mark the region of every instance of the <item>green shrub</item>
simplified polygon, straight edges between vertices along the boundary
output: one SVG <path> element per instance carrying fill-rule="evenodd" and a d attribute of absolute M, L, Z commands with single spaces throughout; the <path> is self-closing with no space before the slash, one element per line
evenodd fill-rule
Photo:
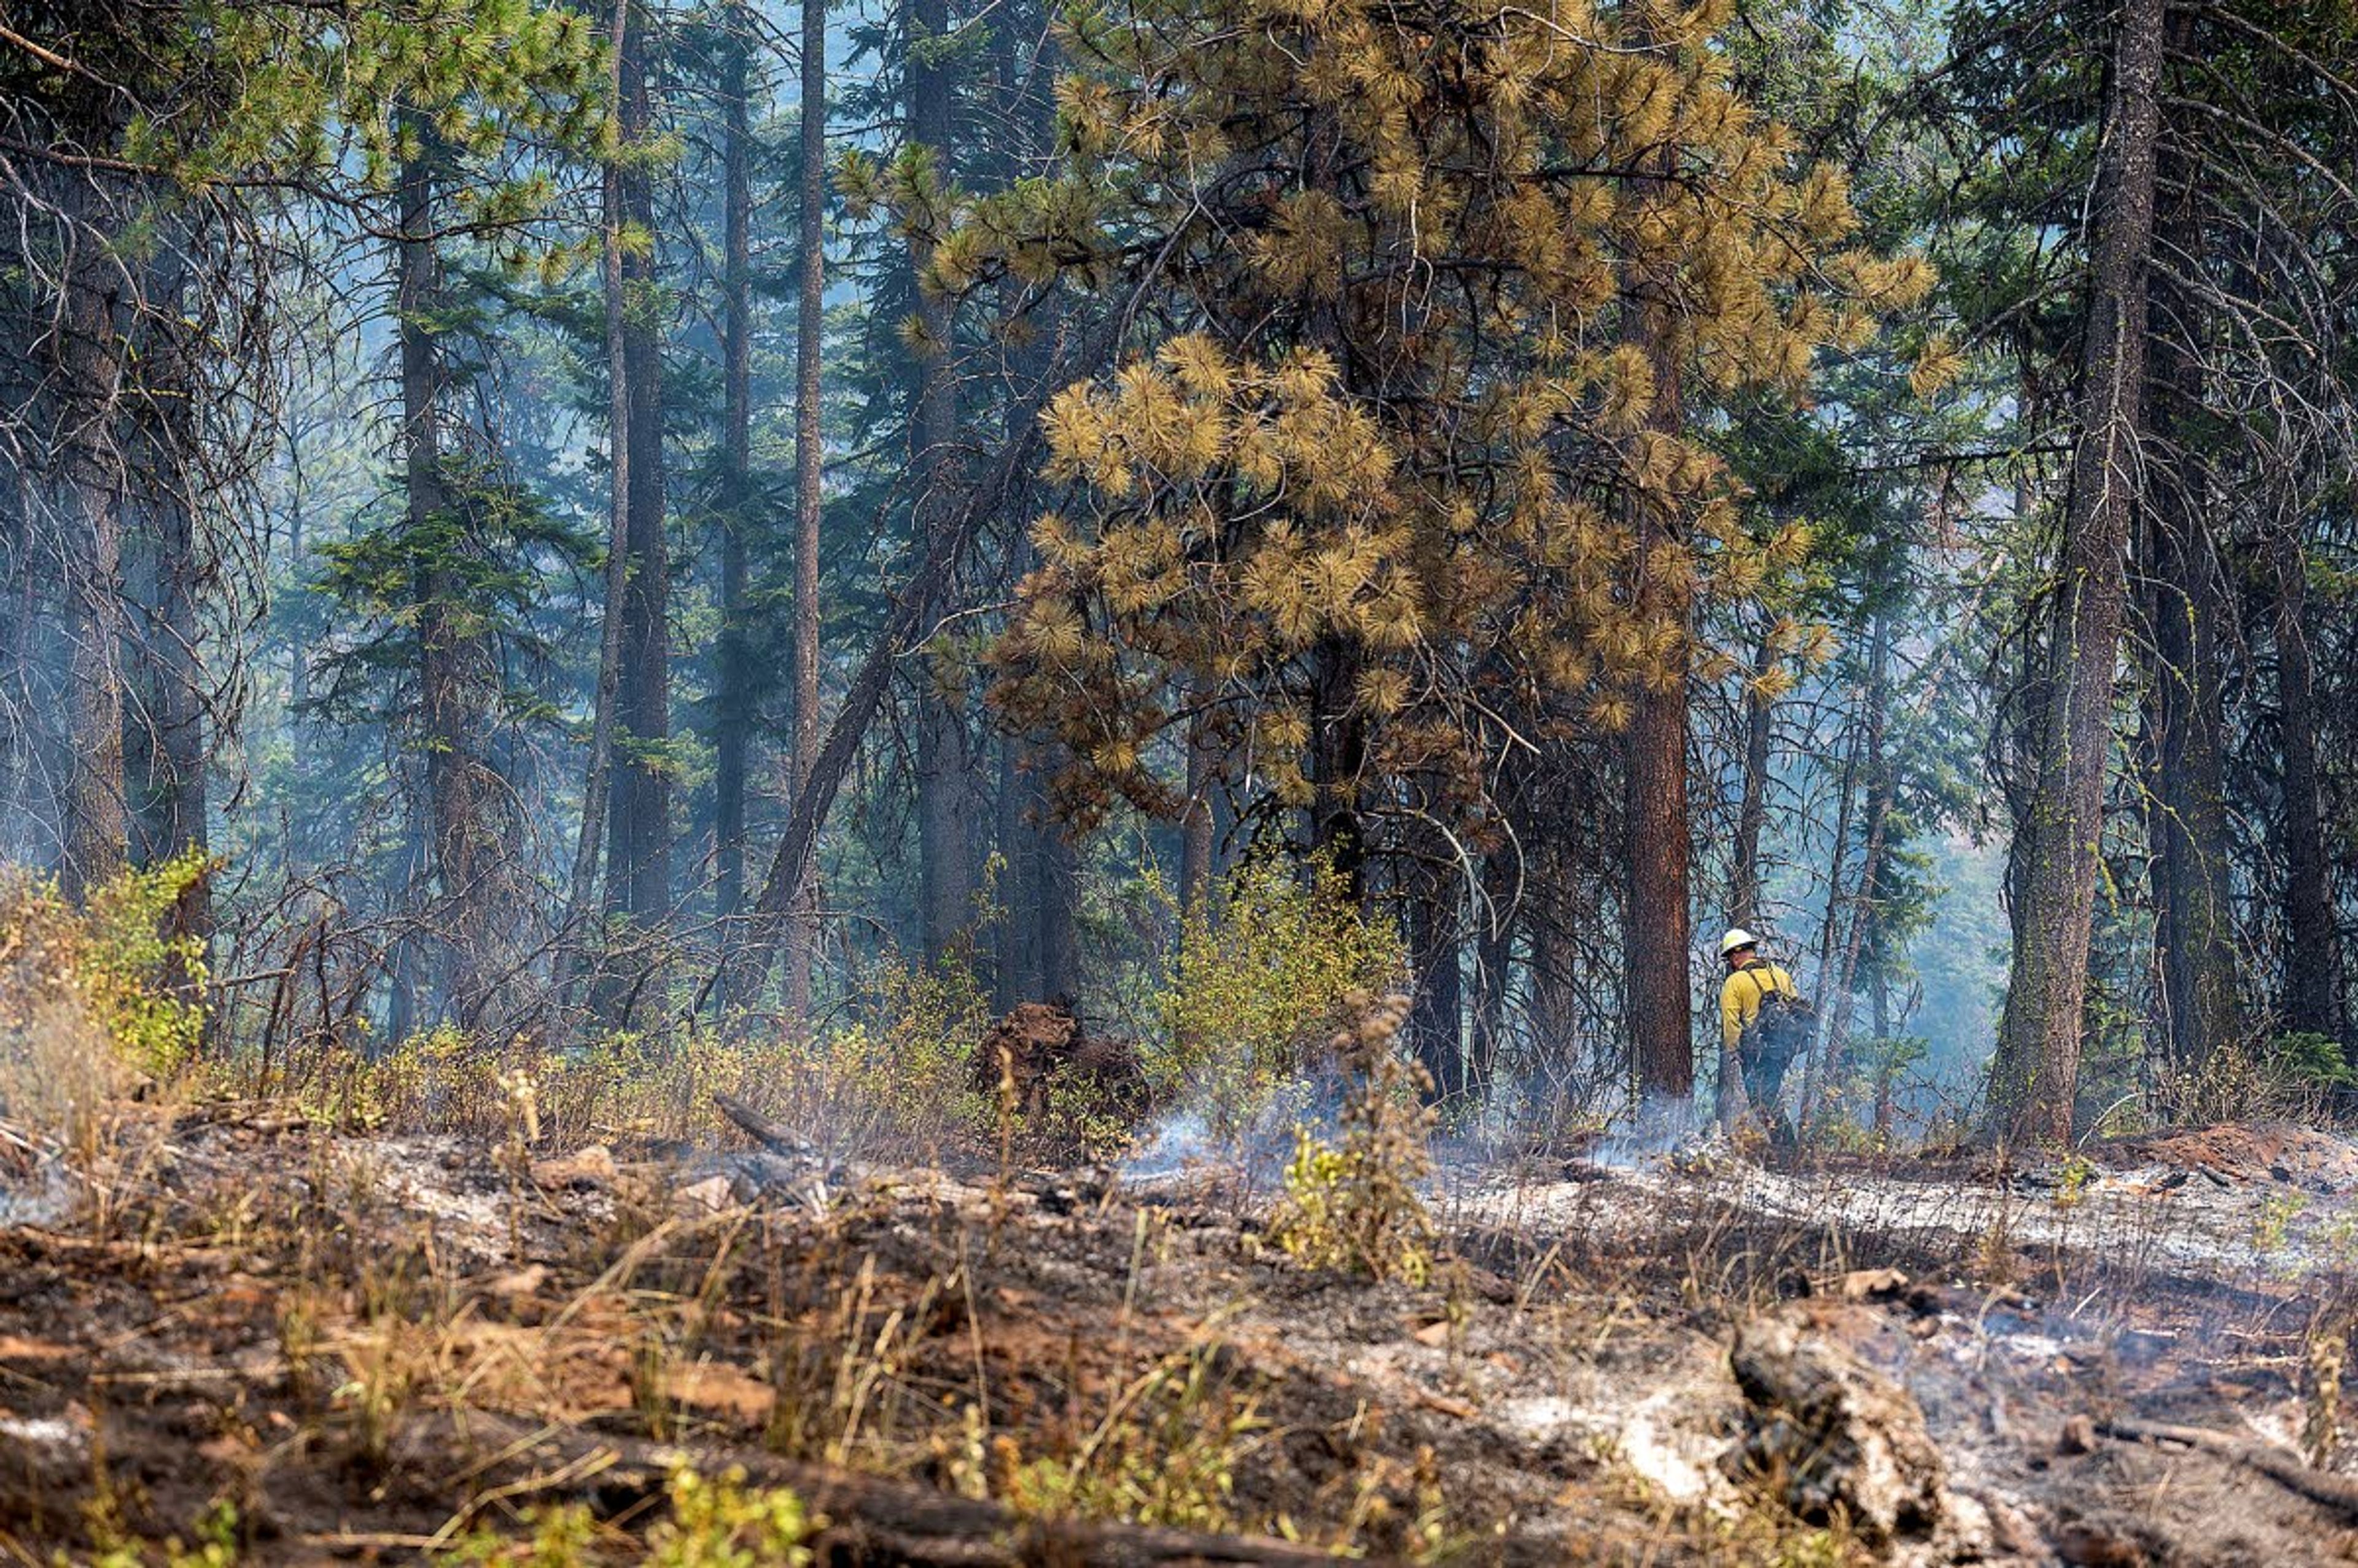
<path fill-rule="evenodd" d="M 1406 973 L 1406 956 L 1395 929 L 1363 919 L 1344 881 L 1326 862 L 1314 860 L 1304 873 L 1273 857 L 1250 859 L 1233 874 L 1210 909 L 1185 918 L 1155 1001 L 1156 1035 L 1141 1054 L 1157 1101 L 1187 1100 L 1204 1107 L 1215 1131 L 1225 1136 L 1263 1122 L 1289 1089 L 1300 1085 L 1319 1044 L 1347 1020 L 1348 1002 L 1398 985 Z"/>

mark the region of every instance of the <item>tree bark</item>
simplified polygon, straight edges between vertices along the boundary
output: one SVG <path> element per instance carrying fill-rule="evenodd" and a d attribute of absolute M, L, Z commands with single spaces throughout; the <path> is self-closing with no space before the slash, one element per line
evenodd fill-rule
<path fill-rule="evenodd" d="M 723 399 L 719 481 L 721 596 L 714 726 L 714 903 L 723 945 L 733 943 L 743 898 L 745 814 L 753 708 L 748 617 L 749 533 L 752 525 L 751 393 L 752 341 L 750 58 L 754 20 L 744 0 L 731 0 L 723 16 L 719 89 L 722 114 L 723 232 L 721 332 Z"/>
<path fill-rule="evenodd" d="M 916 675 L 914 710 L 921 892 L 921 941 L 927 962 L 939 962 L 958 952 L 974 920 L 974 873 L 971 830 L 973 752 L 961 692 L 946 692 L 921 664 Z M 952 507 L 958 419 L 952 319 L 947 303 L 925 283 L 933 245 L 921 234 L 912 236 L 908 252 L 909 279 L 923 338 L 911 434 L 916 533 L 929 538 Z M 953 141 L 953 84 L 939 49 L 949 29 L 946 0 L 912 0 L 906 76 L 910 146 L 927 153 L 936 180 L 947 184 Z"/>
<path fill-rule="evenodd" d="M 621 157 L 610 157 L 603 171 L 601 257 L 606 359 L 609 376 L 609 515 L 600 661 L 593 701 L 592 732 L 582 795 L 582 818 L 578 837 L 564 926 L 567 946 L 564 968 L 568 981 L 585 964 L 592 939 L 586 930 L 614 791 L 615 731 L 625 652 L 625 607 L 632 560 L 630 524 L 631 399 L 625 346 L 624 198 Z M 623 70 L 631 28 L 632 0 L 613 0 L 609 27 L 609 90 L 618 105 L 623 101 Z M 727 973 L 726 948 L 715 974 Z"/>
<path fill-rule="evenodd" d="M 613 782 L 610 806 L 607 905 L 642 934 L 669 915 L 669 771 L 663 754 L 669 738 L 667 579 L 663 453 L 663 375 L 656 292 L 652 176 L 641 157 L 625 154 L 617 180 L 621 221 L 640 243 L 622 246 L 620 269 L 622 313 L 621 336 L 627 466 L 622 487 L 626 499 L 628 565 L 622 607 L 621 674 L 616 691 Z M 644 16 L 633 10 L 618 59 L 622 143 L 625 148 L 642 152 L 652 136 Z"/>
<path fill-rule="evenodd" d="M 2037 776 L 2027 828 L 2032 837 L 2017 908 L 2009 987 L 1990 1079 L 1985 1137 L 2007 1142 L 2061 1142 L 2071 1135 L 2080 1062 L 2118 649 L 2126 589 L 2123 558 L 2139 481 L 2139 404 L 2145 361 L 2147 274 L 2153 234 L 2164 0 L 2125 0 L 2119 13 L 2100 170 L 2101 189 L 2081 373 L 2081 402 L 2047 663 L 2052 676 L 2037 735 Z"/>
<path fill-rule="evenodd" d="M 1417 884 L 1410 893 L 1408 927 L 1415 984 L 1409 1033 L 1441 1101 L 1462 1098 L 1468 1087 L 1462 1024 L 1464 997 L 1459 910 L 1462 881 L 1453 864 L 1416 864 L 1411 873 Z"/>
<path fill-rule="evenodd" d="M 431 128 L 421 114 L 405 113 L 406 126 L 421 148 L 400 168 L 397 192 L 400 234 L 395 250 L 406 526 L 416 568 L 412 589 L 416 607 L 420 724 L 426 781 L 427 829 L 447 963 L 447 998 L 451 1016 L 461 1027 L 475 1028 L 502 971 L 495 950 L 515 929 L 506 892 L 505 847 L 511 837 L 499 821 L 506 795 L 484 752 L 495 660 L 483 618 L 471 604 L 458 557 L 467 548 L 460 498 L 448 485 L 439 449 L 447 380 L 435 320 L 445 308 L 439 257 L 431 233 L 437 221 Z"/>
<path fill-rule="evenodd" d="M 2192 157 L 2167 146 L 2157 159 L 2158 199 L 2169 204 L 2156 218 L 2156 243 L 2169 263 L 2150 280 L 2147 316 L 2151 362 L 2145 389 L 2149 476 L 2144 516 L 2152 643 L 2147 685 L 2147 823 L 2154 867 L 2155 960 L 2159 974 L 2158 1033 L 2175 1067 L 2189 1071 L 2244 1033 L 2237 990 L 2223 757 L 2225 721 L 2219 632 L 2227 611 L 2225 587 L 2207 524 L 2210 508 L 2204 461 L 2189 417 L 2202 406 L 2201 308 L 2171 276 L 2201 272 L 2202 243 Z M 2182 55 L 2194 49 L 2192 14 L 2180 9 L 2169 16 L 2169 49 Z"/>
<path fill-rule="evenodd" d="M 2287 944 L 2284 1019 L 2286 1030 L 2348 1040 L 2348 1019 L 2343 1006 L 2337 926 L 2331 887 L 2331 868 L 2327 848 L 2307 592 L 2308 564 L 2299 540 L 2288 533 L 2277 533 L 2268 546 L 2276 586 L 2277 691 L 2282 753 L 2281 820 L 2286 876 L 2282 896 Z"/>
<path fill-rule="evenodd" d="M 1677 523 L 1649 503 L 1633 502 L 1639 578 L 1630 609 L 1642 621 L 1675 620 L 1682 633 L 1668 656 L 1674 665 L 1639 685 L 1623 745 L 1628 885 L 1624 904 L 1625 1022 L 1639 1100 L 1686 1100 L 1693 1091 L 1693 1000 L 1689 967 L 1692 935 L 1688 741 L 1691 699 L 1686 669 L 1689 608 L 1673 587 L 1653 581 L 1645 564 L 1651 552 L 1672 536 Z M 1635 308 L 1640 316 L 1636 330 L 1652 366 L 1657 390 L 1650 427 L 1675 437 L 1682 425 L 1682 368 L 1671 344 L 1668 324 L 1655 318 L 1654 308 Z"/>
<path fill-rule="evenodd" d="M 200 555 L 189 481 L 194 449 L 193 402 L 200 391 L 195 339 L 186 313 L 189 265 L 184 237 L 175 236 L 148 266 L 141 338 L 134 486 L 141 519 L 138 535 L 140 621 L 135 637 L 143 719 L 131 725 L 125 746 L 138 756 L 137 855 L 143 865 L 209 847 L 207 774 L 210 756 L 203 682 L 201 600 L 210 577 Z M 184 887 L 166 918 L 167 935 L 198 942 L 200 968 L 215 926 L 209 877 L 199 875 Z M 201 1001 L 197 972 L 175 956 L 168 963 L 166 984 L 186 1002 Z"/>
<path fill-rule="evenodd" d="M 87 198 L 69 205 L 80 221 L 72 226 L 55 350 L 68 428 L 59 480 L 69 633 L 67 756 L 60 885 L 67 897 L 79 901 L 119 873 L 126 864 L 128 836 L 124 762 L 122 652 L 125 629 L 123 575 L 123 475 L 119 454 L 110 436 L 122 386 L 120 280 L 102 246 Z"/>
<path fill-rule="evenodd" d="M 819 565 L 823 455 L 821 413 L 825 267 L 826 139 L 827 124 L 826 0 L 803 0 L 800 70 L 800 177 L 798 226 L 799 286 L 796 324 L 796 515 L 795 557 L 794 724 L 791 765 L 793 790 L 797 799 L 809 788 L 819 749 L 819 671 L 821 617 Z M 789 1021 L 798 1028 L 807 1022 L 819 940 L 816 885 L 806 873 L 792 892 L 784 950 L 784 1009 Z"/>

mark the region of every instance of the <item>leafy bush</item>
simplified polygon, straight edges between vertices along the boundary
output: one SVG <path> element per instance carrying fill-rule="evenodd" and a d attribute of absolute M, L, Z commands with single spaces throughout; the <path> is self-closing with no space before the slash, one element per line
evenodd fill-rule
<path fill-rule="evenodd" d="M 204 984 L 203 942 L 191 935 L 166 935 L 166 915 L 194 883 L 211 872 L 212 861 L 193 849 L 155 866 L 124 872 L 93 892 L 81 911 L 70 906 L 53 882 L 12 876 L 0 882 L 0 1031 L 21 1032 L 38 1016 L 62 1009 L 76 1012 L 103 1033 L 117 1056 L 129 1066 L 159 1077 L 171 1075 L 191 1059 L 201 1044 L 204 1020 L 201 1005 L 190 999 Z"/>
<path fill-rule="evenodd" d="M 1289 1087 L 1300 1084 L 1320 1042 L 1347 1020 L 1351 1003 L 1397 984 L 1406 973 L 1406 954 L 1393 927 L 1364 921 L 1343 880 L 1327 863 L 1314 861 L 1305 876 L 1275 858 L 1255 858 L 1235 871 L 1212 908 L 1184 919 L 1156 1001 L 1158 1036 L 1143 1051 L 1143 1064 L 1157 1101 L 1184 1100 L 1203 1107 L 1216 1134 L 1232 1134 L 1263 1119 Z"/>

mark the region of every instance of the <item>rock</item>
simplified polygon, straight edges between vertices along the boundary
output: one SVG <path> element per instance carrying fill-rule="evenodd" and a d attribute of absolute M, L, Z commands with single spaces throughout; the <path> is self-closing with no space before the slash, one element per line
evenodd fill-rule
<path fill-rule="evenodd" d="M 1837 1293 L 1846 1300 L 1857 1301 L 1899 1294 L 1907 1290 L 1910 1282 L 1909 1277 L 1897 1268 L 1852 1271 L 1842 1277 Z"/>
<path fill-rule="evenodd" d="M 717 1175 L 676 1190 L 673 1195 L 673 1206 L 687 1217 L 698 1218 L 723 1212 L 737 1205 L 734 1184 L 729 1176 Z"/>
<path fill-rule="evenodd" d="M 595 1187 L 611 1184 L 619 1173 L 611 1151 L 604 1144 L 591 1144 L 566 1156 L 534 1162 L 531 1170 L 533 1180 L 543 1188 Z"/>
<path fill-rule="evenodd" d="M 1788 1309 L 1758 1317 L 1738 1327 L 1730 1357 L 1731 1368 L 1748 1406 L 1743 1434 L 1721 1461 L 1727 1474 L 1779 1487 L 1796 1515 L 1816 1520 L 1842 1513 L 1863 1537 L 1877 1541 L 1931 1537 L 1944 1520 L 1946 1468 L 1914 1398 L 1812 1321 L 1809 1314 Z"/>

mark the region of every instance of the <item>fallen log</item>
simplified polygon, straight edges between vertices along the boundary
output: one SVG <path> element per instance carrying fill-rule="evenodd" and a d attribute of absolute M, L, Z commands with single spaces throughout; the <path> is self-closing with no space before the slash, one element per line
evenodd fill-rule
<path fill-rule="evenodd" d="M 714 1090 L 711 1098 L 716 1107 L 735 1125 L 773 1152 L 793 1158 L 808 1161 L 823 1161 L 823 1155 L 815 1144 L 726 1091 Z"/>
<path fill-rule="evenodd" d="M 437 1413 L 406 1424 L 395 1454 L 422 1470 L 446 1471 L 453 1458 L 467 1460 L 460 1474 L 479 1498 L 440 1533 L 453 1540 L 473 1524 L 476 1512 L 493 1500 L 590 1498 L 609 1516 L 636 1510 L 663 1493 L 668 1470 L 685 1461 L 708 1476 L 740 1467 L 752 1486 L 791 1488 L 822 1525 L 809 1543 L 817 1561 L 832 1568 L 1307 1568 L 1333 1561 L 1324 1553 L 1267 1538 L 1217 1536 L 1158 1527 L 1022 1516 L 1001 1504 L 823 1465 L 793 1462 L 731 1447 L 691 1450 L 637 1438 L 567 1430 L 541 1432 L 477 1411 L 462 1419 Z"/>
<path fill-rule="evenodd" d="M 2095 1431 L 2120 1440 L 2153 1444 L 2174 1444 L 2206 1452 L 2249 1468 L 2303 1498 L 2358 1519 L 2358 1480 L 2315 1469 L 2294 1454 L 2273 1445 L 2207 1429 L 2149 1422 L 2125 1415 L 2094 1420 Z"/>

